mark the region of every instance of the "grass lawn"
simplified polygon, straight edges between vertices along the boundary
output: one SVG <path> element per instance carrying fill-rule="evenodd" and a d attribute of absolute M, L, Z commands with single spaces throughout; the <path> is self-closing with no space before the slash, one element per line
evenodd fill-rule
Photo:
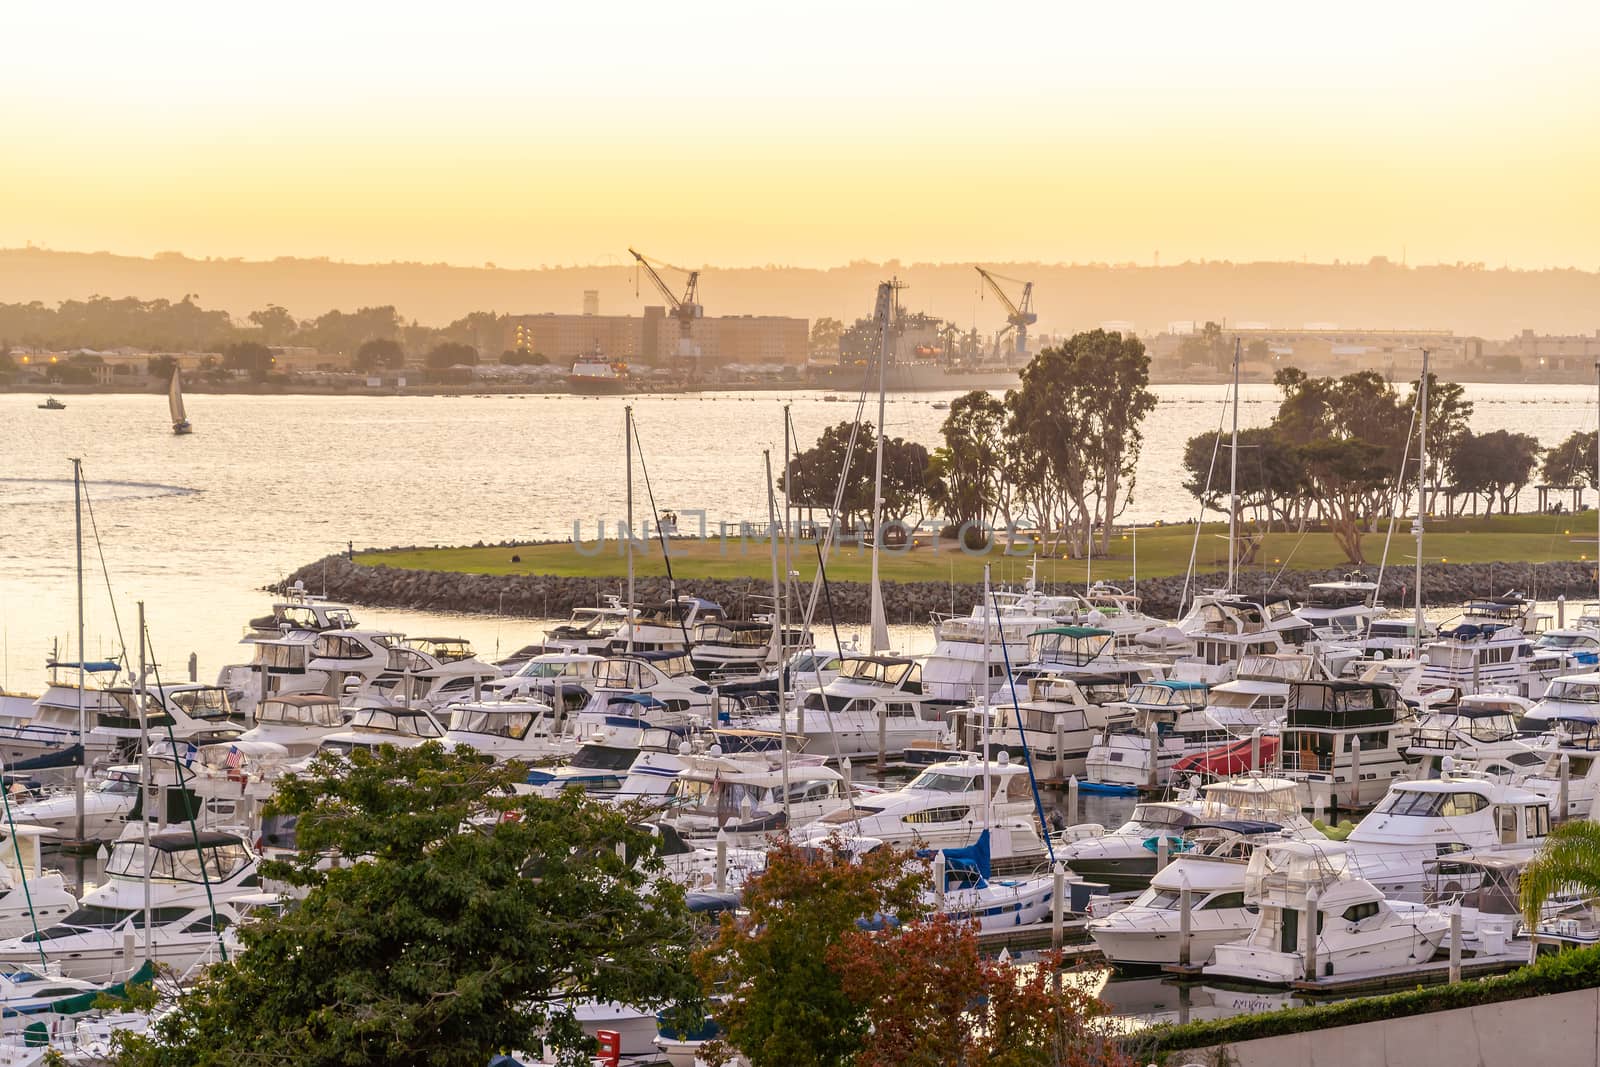
<path fill-rule="evenodd" d="M 1522 515 L 1429 520 L 1425 552 L 1429 563 L 1540 562 L 1596 558 L 1594 514 L 1572 515 Z M 467 573 L 605 577 L 625 575 L 625 556 L 618 541 L 579 550 L 570 544 L 476 548 L 443 548 L 360 552 L 355 559 L 361 564 Z M 997 548 L 986 555 L 963 552 L 952 542 L 924 543 L 909 551 L 883 553 L 881 568 L 886 581 L 981 582 L 984 562 L 992 562 L 994 581 L 1019 582 L 1024 575 L 1032 552 L 1019 546 L 1009 556 Z M 726 541 L 677 539 L 670 543 L 676 577 L 770 580 L 770 546 L 767 540 L 741 541 L 731 535 Z M 1268 533 L 1253 568 L 1330 569 L 1347 563 L 1329 533 Z M 1141 527 L 1137 535 L 1138 573 L 1142 579 L 1184 574 L 1195 542 L 1194 526 Z M 1118 534 L 1109 556 L 1093 559 L 1093 577 L 1125 581 L 1133 572 L 1133 536 Z M 1226 524 L 1206 524 L 1200 532 L 1196 557 L 1199 572 L 1225 569 Z M 853 546 L 835 549 L 828 568 L 830 579 L 863 582 L 869 575 L 869 553 Z M 1082 584 L 1088 569 L 1087 562 L 1045 558 L 1038 564 L 1041 581 Z M 1390 567 L 1411 566 L 1413 547 L 1408 520 L 1397 521 L 1389 556 Z M 651 542 L 635 550 L 636 572 L 641 575 L 665 575 L 659 543 Z M 815 571 L 816 548 L 808 544 L 797 547 L 794 567 L 807 580 Z M 1384 523 L 1364 540 L 1364 553 L 1374 565 L 1383 554 Z"/>

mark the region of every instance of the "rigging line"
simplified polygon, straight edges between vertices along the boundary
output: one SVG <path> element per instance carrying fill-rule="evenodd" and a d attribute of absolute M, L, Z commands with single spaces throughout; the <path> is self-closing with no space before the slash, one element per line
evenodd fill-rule
<path fill-rule="evenodd" d="M 212 927 L 216 934 L 222 962 L 228 962 L 228 952 L 222 931 L 219 927 L 211 882 L 199 836 L 195 815 L 200 807 L 198 794 L 190 789 L 184 775 L 185 764 L 184 755 L 185 751 L 178 748 L 173 730 L 173 719 L 169 714 L 165 727 L 172 753 L 180 791 L 185 799 L 185 807 L 189 814 L 189 822 L 205 890 Z M 150 652 L 150 668 L 155 675 L 158 692 L 162 691 L 162 683 L 159 671 L 159 659 L 146 624 L 144 637 Z M 145 737 L 144 760 L 149 761 L 148 737 Z M 145 860 L 147 878 L 151 859 L 147 853 Z M 147 691 L 141 682 L 142 695 L 147 696 Z M 148 813 L 143 814 L 148 820 Z"/>
<path fill-rule="evenodd" d="M 1191 552 L 1178 607 L 1178 616 L 1182 618 L 1188 597 L 1190 583 L 1194 577 L 1198 546 L 1206 508 L 1206 500 L 1209 496 L 1222 436 L 1222 427 L 1228 407 L 1225 401 L 1219 420 L 1213 443 L 1213 450 L 1203 494 L 1200 500 L 1200 512 L 1196 519 L 1195 532 L 1191 548 Z M 1231 542 L 1228 550 L 1232 553 L 1233 547 Z"/>
<path fill-rule="evenodd" d="M 1036 815 L 1040 825 L 1040 832 L 1046 846 L 1052 867 L 1056 860 L 1051 839 L 1051 831 L 1044 814 L 1031 757 L 1031 749 L 1027 742 L 1027 734 L 1023 724 L 1017 699 L 1015 680 L 1012 676 L 1008 648 L 1003 636 L 1000 642 L 1007 677 L 1010 682 L 1009 688 L 1013 710 L 1022 742 L 1024 759 L 1034 800 Z M 990 595 L 995 618 L 1000 619 L 1000 611 L 997 598 L 991 588 Z"/>
<path fill-rule="evenodd" d="M 91 523 L 91 530 L 100 562 L 119 644 L 119 663 L 126 658 L 126 643 L 124 639 L 114 596 L 112 590 L 103 550 L 103 545 L 100 538 L 89 492 L 87 479 L 80 478 L 81 489 Z M 86 660 L 85 650 L 79 648 L 80 661 Z"/>
<path fill-rule="evenodd" d="M 825 564 L 818 544 L 818 559 L 819 573 L 826 601 L 830 625 L 833 632 L 836 645 L 842 652 L 844 646 L 838 629 L 837 618 L 831 596 L 831 588 L 826 575 Z"/>
<path fill-rule="evenodd" d="M 1376 582 L 1377 587 L 1373 593 L 1372 607 L 1376 608 L 1382 594 L 1381 587 L 1391 542 L 1399 511 L 1402 506 L 1400 500 L 1409 461 L 1409 448 L 1417 426 L 1422 391 L 1418 389 L 1413 397 L 1412 414 L 1401 462 L 1401 467 L 1390 503 L 1390 516 Z M 1419 456 L 1419 494 L 1425 507 L 1426 500 L 1425 471 L 1421 469 Z M 1424 425 L 1421 433 L 1426 434 L 1428 428 Z"/>
<path fill-rule="evenodd" d="M 39 957 L 42 968 L 48 966 L 42 944 L 38 922 L 28 883 L 28 874 L 20 850 L 20 840 L 18 836 L 7 790 L 0 781 L 0 803 L 4 804 L 5 819 L 12 839 L 13 849 L 33 932 L 33 938 Z M 41 848 L 40 844 L 36 842 L 35 849 Z M 80 739 L 80 750 L 82 747 L 82 739 Z"/>
<path fill-rule="evenodd" d="M 660 520 L 660 514 L 653 494 L 653 490 L 643 454 L 643 447 L 638 435 L 637 422 L 633 421 L 631 425 L 635 443 L 639 454 L 639 461 L 662 552 L 669 585 L 669 595 L 672 602 L 672 612 L 677 617 L 678 625 L 684 641 L 684 651 L 687 656 L 691 646 L 684 613 L 678 610 L 678 595 L 665 533 Z M 633 531 L 629 530 L 629 536 L 633 538 Z"/>

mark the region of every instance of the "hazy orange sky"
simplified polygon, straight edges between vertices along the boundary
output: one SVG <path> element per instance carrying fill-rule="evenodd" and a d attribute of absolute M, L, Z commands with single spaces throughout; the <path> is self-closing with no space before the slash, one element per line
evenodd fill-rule
<path fill-rule="evenodd" d="M 1175 262 L 1190 258 L 1482 260 L 1491 265 L 1600 267 L 1600 65 L 1594 62 L 1600 4 L 1269 3 L 980 4 L 967 3 L 354 5 L 18 4 L 8 10 L 0 75 L 0 245 L 231 256 L 319 255 L 520 266 L 614 260 L 631 245 L 679 263 L 828 265 L 854 259 Z"/>

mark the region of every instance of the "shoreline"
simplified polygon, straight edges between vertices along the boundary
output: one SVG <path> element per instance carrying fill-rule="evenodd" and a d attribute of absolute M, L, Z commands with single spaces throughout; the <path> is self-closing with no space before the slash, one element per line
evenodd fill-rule
<path fill-rule="evenodd" d="M 306 564 L 266 589 L 278 594 L 298 581 L 335 601 L 363 606 L 530 618 L 564 618 L 576 607 L 598 605 L 605 596 L 624 593 L 623 580 L 613 577 L 539 575 L 493 575 L 358 564 L 339 554 Z M 1577 608 L 1597 594 L 1594 563 L 1554 560 L 1546 563 L 1431 563 L 1424 565 L 1425 607 L 1446 607 L 1512 589 L 1542 601 L 1564 596 Z M 965 613 L 983 597 L 980 582 L 901 582 L 883 581 L 885 612 L 893 624 L 929 625 L 932 613 Z M 717 601 L 732 618 L 749 618 L 758 610 L 770 610 L 771 578 L 754 574 L 747 578 L 688 579 L 677 583 L 678 591 Z M 1238 589 L 1244 595 L 1263 593 L 1303 601 L 1309 583 L 1342 580 L 1351 568 L 1286 571 L 1271 585 L 1248 573 Z M 1142 580 L 1137 587 L 1146 613 L 1168 618 L 1176 616 L 1185 581 L 1182 575 Z M 869 596 L 866 582 L 829 581 L 836 622 L 868 622 Z M 1412 569 L 1404 566 L 1385 573 L 1379 598 L 1399 608 L 1408 602 Z M 670 594 L 666 578 L 639 576 L 635 581 L 636 599 L 642 603 L 667 599 Z M 1219 587 L 1226 576 L 1220 571 L 1196 574 L 1189 591 Z"/>

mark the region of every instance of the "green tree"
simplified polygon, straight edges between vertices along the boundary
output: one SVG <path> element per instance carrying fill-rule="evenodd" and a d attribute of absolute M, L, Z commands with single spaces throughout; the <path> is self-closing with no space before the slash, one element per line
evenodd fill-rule
<path fill-rule="evenodd" d="M 429 369 L 440 370 L 460 364 L 475 366 L 478 362 L 478 351 L 472 345 L 458 342 L 442 342 L 429 351 L 425 359 L 425 364 Z"/>
<path fill-rule="evenodd" d="M 1493 514 L 1495 500 L 1499 501 L 1502 514 L 1508 513 L 1514 498 L 1531 478 L 1540 450 L 1537 439 L 1529 435 L 1498 430 L 1480 435 L 1467 433 L 1458 443 L 1451 460 L 1450 474 L 1456 487 L 1485 497 L 1485 512 Z"/>
<path fill-rule="evenodd" d="M 1427 433 L 1428 467 L 1426 474 L 1429 486 L 1435 487 L 1428 497 L 1428 508 L 1432 512 L 1439 485 L 1445 472 L 1451 469 L 1456 450 L 1468 433 L 1474 403 L 1465 398 L 1465 389 L 1460 383 L 1440 381 L 1431 371 L 1428 376 L 1428 426 Z M 1415 405 L 1417 389 L 1413 385 L 1411 405 Z"/>
<path fill-rule="evenodd" d="M 1585 486 L 1594 487 L 1596 483 L 1597 463 L 1597 444 L 1595 432 L 1574 432 L 1559 445 L 1552 448 L 1545 454 L 1541 469 L 1541 475 L 1545 484 L 1558 487 Z"/>
<path fill-rule="evenodd" d="M 405 353 L 399 342 L 390 338 L 375 338 L 361 343 L 352 362 L 353 369 L 362 372 L 369 372 L 380 369 L 403 367 L 405 360 Z"/>
<path fill-rule="evenodd" d="M 262 339 L 268 344 L 283 344 L 289 341 L 299 328 L 299 324 L 285 308 L 277 305 L 270 305 L 266 308 L 253 311 L 247 316 L 249 321 L 255 324 L 260 330 Z"/>
<path fill-rule="evenodd" d="M 156 355 L 148 358 L 146 362 L 146 376 L 161 382 L 168 381 L 177 365 L 176 359 L 170 355 Z"/>
<path fill-rule="evenodd" d="M 1006 433 L 1007 408 L 1003 400 L 983 390 L 974 390 L 954 400 L 940 430 L 944 444 L 930 455 L 927 482 L 930 503 L 953 525 L 994 526 L 997 511 L 1009 511 L 1008 440 Z"/>
<path fill-rule="evenodd" d="M 1576 889 L 1586 898 L 1600 897 L 1600 824 L 1587 820 L 1572 820 L 1556 826 L 1547 837 L 1542 848 L 1524 868 L 1519 877 L 1520 902 L 1524 921 L 1531 929 L 1541 921 L 1544 905 L 1562 889 Z"/>
<path fill-rule="evenodd" d="M 1308 485 L 1304 462 L 1297 449 L 1283 442 L 1273 426 L 1242 429 L 1239 434 L 1238 489 L 1241 513 L 1254 509 L 1257 521 L 1270 525 L 1275 520 L 1291 522 Z M 1231 475 L 1231 432 L 1210 431 L 1188 439 L 1184 451 L 1185 488 L 1208 508 L 1225 512 Z"/>
<path fill-rule="evenodd" d="M 264 380 L 275 364 L 275 358 L 269 348 L 257 342 L 249 341 L 226 345 L 223 350 L 223 366 L 231 370 L 245 370 L 256 380 Z"/>
<path fill-rule="evenodd" d="M 844 990 L 838 969 L 830 962 L 830 950 L 857 929 L 859 919 L 885 915 L 901 922 L 920 917 L 927 911 L 921 894 L 928 881 L 924 864 L 909 853 L 883 846 L 854 861 L 837 841 L 817 850 L 805 850 L 784 839 L 771 849 L 765 870 L 746 884 L 744 917 L 724 916 L 715 939 L 695 954 L 694 965 L 705 988 L 726 992 L 714 1014 L 725 1036 L 713 1055 L 721 1059 L 734 1049 L 756 1067 L 841 1067 L 851 1063 L 862 1050 L 870 1025 L 859 1001 Z"/>
<path fill-rule="evenodd" d="M 1180 344 L 1178 352 L 1179 358 L 1187 365 L 1206 366 L 1217 372 L 1231 371 L 1233 346 L 1231 341 L 1224 336 L 1221 326 L 1215 322 L 1207 321 L 1201 329 L 1186 336 Z"/>
<path fill-rule="evenodd" d="M 630 821 L 638 813 L 597 804 L 573 790 L 554 800 L 516 794 L 526 770 L 462 748 L 453 753 L 433 741 L 413 750 L 356 750 L 344 759 L 321 754 L 304 774 L 283 780 L 268 810 L 297 818 L 297 858 L 265 872 L 307 892 L 279 918 L 242 928 L 243 952 L 210 970 L 159 1023 L 153 1040 L 134 1039 L 120 1062 L 127 1067 L 268 1063 L 482 1067 L 499 1050 L 538 1048 L 541 1033 L 573 1063 L 587 1063 L 588 1042 L 571 1014 L 574 1003 L 587 997 L 647 1006 L 694 1005 L 699 996 L 688 962 L 689 918 L 680 888 L 660 877 L 656 838 Z M 360 859 L 325 869 L 327 854 Z"/>
<path fill-rule="evenodd" d="M 1392 478 L 1391 469 L 1385 464 L 1382 446 L 1354 437 L 1319 439 L 1299 447 L 1298 453 L 1325 509 L 1330 532 L 1350 563 L 1359 565 L 1366 562 L 1362 545 L 1362 534 L 1370 516 L 1369 501 Z"/>

